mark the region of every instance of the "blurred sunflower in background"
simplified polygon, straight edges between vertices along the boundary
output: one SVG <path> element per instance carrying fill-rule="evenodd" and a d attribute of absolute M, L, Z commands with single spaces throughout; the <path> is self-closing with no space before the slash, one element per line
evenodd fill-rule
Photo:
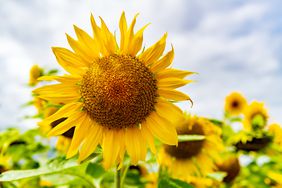
<path fill-rule="evenodd" d="M 35 86 L 38 82 L 38 80 L 37 79 L 42 76 L 43 76 L 43 69 L 37 65 L 33 65 L 30 70 L 29 83 L 30 86 Z"/>
<path fill-rule="evenodd" d="M 61 152 L 65 154 L 66 154 L 70 146 L 72 138 L 73 138 L 74 131 L 74 127 L 71 128 L 64 133 L 62 135 L 58 136 L 58 139 L 56 145 L 56 149 Z M 59 119 L 51 123 L 50 129 L 54 128 L 55 127 L 59 124 L 66 120 L 68 118 L 62 118 L 60 119 Z"/>
<path fill-rule="evenodd" d="M 142 51 L 143 33 L 147 25 L 135 32 L 136 15 L 130 25 L 128 25 L 124 13 L 120 17 L 120 45 L 118 45 L 114 35 L 110 32 L 102 18 L 100 28 L 91 14 L 91 21 L 94 37 L 89 35 L 78 27 L 73 26 L 78 39 L 76 40 L 67 35 L 68 41 L 73 51 L 55 46 L 53 50 L 58 62 L 69 74 L 62 76 L 44 76 L 39 79 L 49 81 L 54 80 L 60 82 L 57 84 L 44 86 L 33 91 L 38 97 L 49 101 L 55 104 L 61 103 L 66 104 L 55 113 L 42 121 L 40 125 L 49 124 L 61 118 L 68 118 L 50 130 L 48 136 L 54 136 L 61 135 L 73 127 L 75 127 L 70 147 L 67 153 L 68 159 L 79 152 L 79 161 L 86 159 L 94 151 L 99 143 L 103 149 L 103 161 L 106 168 L 111 166 L 116 162 L 122 162 L 126 150 L 129 155 L 133 164 L 145 159 L 147 146 L 155 153 L 154 136 L 167 145 L 177 145 L 177 135 L 175 127 L 171 121 L 182 115 L 181 110 L 169 101 L 180 101 L 191 100 L 188 96 L 174 89 L 192 82 L 183 78 L 193 73 L 170 68 L 174 55 L 173 47 L 167 54 L 163 55 L 166 44 L 167 33 L 156 43 L 147 49 Z"/>
<path fill-rule="evenodd" d="M 244 110 L 247 105 L 247 102 L 245 98 L 241 93 L 237 92 L 232 92 L 232 93 L 227 96 L 226 95 L 225 102 L 225 112 L 229 115 L 240 115 Z"/>
<path fill-rule="evenodd" d="M 282 129 L 281 125 L 277 124 L 278 123 L 274 123 L 268 126 L 269 133 L 270 132 L 274 137 L 274 138 L 273 142 L 281 147 L 282 150 Z"/>
<path fill-rule="evenodd" d="M 267 124 L 268 118 L 268 114 L 267 110 L 264 105 L 264 103 L 255 101 L 248 105 L 244 111 L 244 117 L 243 124 L 245 129 L 251 131 L 249 130 L 254 130 L 252 131 L 263 129 Z"/>
<path fill-rule="evenodd" d="M 205 118 L 198 117 L 185 114 L 185 119 L 181 121 L 177 127 L 177 131 L 178 135 L 196 135 L 204 137 L 198 140 L 178 142 L 178 146 L 174 146 L 164 145 L 161 151 L 159 158 L 160 165 L 167 168 L 168 171 L 171 176 L 197 185 L 206 182 L 205 184 L 210 184 L 213 182 L 211 180 L 206 178 L 206 174 L 213 172 L 216 168 L 215 164 L 215 160 L 219 160 L 219 155 L 223 148 L 222 142 L 220 137 L 221 133 L 220 128 L 216 126 Z"/>
<path fill-rule="evenodd" d="M 229 156 L 227 156 L 222 160 L 217 163 L 216 164 L 218 171 L 225 172 L 226 174 L 223 180 L 223 182 L 228 184 L 235 180 L 235 178 L 239 175 L 241 167 L 239 161 L 238 157 L 234 155 L 230 155 L 229 153 Z"/>
<path fill-rule="evenodd" d="M 11 160 L 11 156 L 7 155 L 4 155 L 2 152 L 0 155 L 0 174 L 10 169 L 11 169 L 12 165 L 11 166 L 12 161 Z M 0 148 L 1 150 L 0 149 L 1 153 L 2 151 L 1 152 L 2 148 Z"/>
<path fill-rule="evenodd" d="M 37 115 L 34 117 L 39 117 L 43 119 L 48 117 L 52 115 L 59 110 L 62 105 L 62 104 L 57 105 L 53 104 L 49 101 L 38 97 L 37 96 L 33 96 L 33 100 L 31 102 L 33 105 L 37 110 Z M 73 136 L 74 128 L 72 128 L 60 136 L 58 138 L 56 145 L 56 149 L 62 153 L 66 153 L 71 142 L 71 140 Z M 34 80 L 33 84 L 29 84 L 30 86 L 34 86 L 38 85 L 41 81 L 36 79 L 40 76 L 44 76 L 44 74 L 45 70 L 37 65 L 33 65 L 30 69 L 30 80 Z M 41 135 L 42 133 L 45 137 L 49 131 L 54 127 L 55 127 L 60 123 L 67 119 L 66 118 L 62 118 L 55 121 L 50 124 L 42 126 L 39 127 L 41 133 Z M 52 73 L 55 70 L 51 70 Z M 39 73 L 40 71 L 40 74 L 36 74 Z"/>

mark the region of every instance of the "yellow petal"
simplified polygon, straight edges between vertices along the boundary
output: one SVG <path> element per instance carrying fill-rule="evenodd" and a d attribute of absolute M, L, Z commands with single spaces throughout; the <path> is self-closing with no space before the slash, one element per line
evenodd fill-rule
<path fill-rule="evenodd" d="M 145 138 L 149 146 L 151 151 L 155 154 L 156 153 L 156 149 L 154 141 L 154 138 L 150 131 L 149 131 L 147 127 L 142 125 L 141 129 L 141 133 L 143 136 L 143 138 Z"/>
<path fill-rule="evenodd" d="M 144 65 L 149 65 L 155 63 L 160 57 L 162 55 L 165 48 L 166 43 L 167 33 L 165 33 L 163 37 L 155 44 L 146 50 L 139 56 L 140 60 L 144 62 L 146 64 Z"/>
<path fill-rule="evenodd" d="M 54 104 L 64 104 L 71 103 L 79 101 L 80 97 L 75 96 L 71 95 L 73 96 L 58 95 L 54 96 L 48 96 L 42 95 L 38 97 L 45 100 L 46 100 Z"/>
<path fill-rule="evenodd" d="M 136 21 L 136 19 L 139 14 L 136 14 L 129 27 L 128 32 L 127 30 L 124 42 L 124 46 L 122 50 L 121 48 L 121 53 L 128 54 L 130 42 L 133 40 L 134 32 L 134 28 Z"/>
<path fill-rule="evenodd" d="M 90 65 L 94 58 L 95 59 L 99 57 L 99 50 L 98 45 L 93 38 L 92 38 L 84 31 L 78 27 L 74 25 L 75 32 L 77 36 L 78 40 L 81 44 L 84 44 L 84 49 L 87 54 L 92 60 L 90 63 Z"/>
<path fill-rule="evenodd" d="M 86 66 L 90 65 L 93 61 L 93 59 L 97 56 L 95 56 L 92 58 L 90 53 L 88 49 L 87 48 L 84 43 L 77 41 L 71 37 L 67 34 L 66 33 L 67 40 L 69 44 L 75 53 L 85 62 L 86 62 Z"/>
<path fill-rule="evenodd" d="M 164 56 L 156 62 L 152 64 L 152 66 L 150 68 L 152 72 L 157 72 L 162 70 L 166 68 L 171 65 L 172 62 L 174 57 L 174 50 L 173 46 L 171 51 L 170 51 Z"/>
<path fill-rule="evenodd" d="M 83 161 L 85 159 L 94 152 L 98 144 L 101 142 L 102 138 L 102 127 L 96 124 L 92 124 L 90 127 L 89 132 L 88 132 L 86 137 L 81 148 L 79 155 L 79 161 Z"/>
<path fill-rule="evenodd" d="M 66 132 L 73 127 L 79 124 L 80 123 L 84 113 L 82 112 L 76 112 L 67 117 L 67 119 L 53 128 L 51 130 L 48 134 L 48 136 L 57 136 L 62 134 Z"/>
<path fill-rule="evenodd" d="M 84 61 L 82 59 L 72 52 L 64 48 L 56 47 L 52 47 L 53 52 L 55 55 L 58 62 L 65 70 L 74 75 L 82 75 L 87 68 L 87 63 Z"/>
<path fill-rule="evenodd" d="M 182 79 L 189 75 L 194 74 L 194 72 L 184 71 L 185 70 L 169 69 L 165 69 L 160 71 L 155 75 L 157 75 L 157 79 L 172 78 L 170 77 L 180 78 Z"/>
<path fill-rule="evenodd" d="M 175 105 L 170 102 L 168 102 L 162 99 L 158 99 L 157 104 L 155 106 L 157 114 L 158 114 L 162 117 L 172 122 L 176 121 L 182 118 L 183 116 L 183 112 Z"/>
<path fill-rule="evenodd" d="M 122 131 L 124 130 L 118 131 L 114 130 L 110 130 L 106 128 L 102 131 L 104 132 L 103 139 L 103 145 L 102 143 L 103 151 L 103 163 L 105 168 L 107 169 L 111 167 L 115 162 L 118 156 L 120 149 L 122 143 L 120 142 L 120 138 L 121 140 L 123 136 L 124 138 L 124 132 L 122 135 Z"/>
<path fill-rule="evenodd" d="M 33 93 L 41 95 L 46 94 L 54 95 L 59 94 L 75 94 L 77 93 L 79 89 L 78 86 L 75 85 L 75 83 L 71 84 L 73 85 L 65 84 L 56 84 L 43 86 L 34 90 L 33 89 Z"/>
<path fill-rule="evenodd" d="M 68 150 L 67 154 L 67 158 L 70 158 L 74 156 L 78 151 L 79 147 L 85 138 L 89 133 L 89 130 L 92 125 L 92 121 L 88 116 L 85 112 L 84 119 L 83 117 L 80 124 L 76 126 L 73 137 L 71 143 L 71 144 Z"/>
<path fill-rule="evenodd" d="M 143 33 L 146 28 L 149 24 L 146 25 L 137 32 L 134 36 L 131 42 L 130 43 L 128 50 L 128 54 L 133 55 L 131 56 L 136 56 L 136 55 L 140 50 L 142 48 L 143 40 Z"/>
<path fill-rule="evenodd" d="M 124 143 L 121 147 L 120 145 L 120 150 L 118 156 L 118 161 L 119 165 L 118 166 L 118 170 L 122 168 L 123 164 L 124 154 L 125 156 L 125 141 L 120 142 L 123 143 Z"/>
<path fill-rule="evenodd" d="M 125 46 L 125 39 L 127 32 L 127 23 L 126 19 L 125 14 L 126 13 L 122 12 L 122 16 L 121 14 L 119 25 L 121 38 L 120 41 L 120 50 L 123 51 Z"/>
<path fill-rule="evenodd" d="M 177 134 L 175 127 L 171 122 L 165 119 L 160 116 L 155 112 L 152 112 L 151 114 L 146 120 L 143 124 L 143 126 L 146 126 L 155 137 L 156 137 L 162 142 L 169 145 L 177 145 L 178 141 Z"/>
<path fill-rule="evenodd" d="M 47 118 L 45 118 L 42 122 L 38 123 L 42 125 L 46 124 L 50 124 L 52 122 L 64 117 L 69 117 L 69 116 L 77 111 L 79 111 L 82 107 L 82 103 L 78 102 L 73 102 L 75 103 L 70 103 L 65 105 L 61 108 L 55 113 Z"/>
<path fill-rule="evenodd" d="M 82 78 L 80 77 L 82 76 L 67 75 L 63 75 L 65 76 L 42 76 L 39 78 L 38 79 L 38 80 L 43 81 L 52 81 L 56 80 L 56 81 L 68 84 L 72 84 L 75 85 L 79 82 L 80 82 Z"/>
<path fill-rule="evenodd" d="M 78 86 L 74 85 L 66 84 L 53 84 L 55 85 L 50 85 L 44 86 L 34 90 L 33 93 L 40 95 L 38 97 L 43 99 L 48 100 L 57 104 L 58 103 L 62 103 L 73 102 L 78 101 L 81 97 L 79 93 L 79 89 Z"/>
<path fill-rule="evenodd" d="M 158 92 L 160 96 L 165 98 L 168 99 L 175 101 L 181 101 L 190 100 L 192 102 L 189 96 L 181 92 L 176 90 L 162 89 L 158 89 Z"/>
<path fill-rule="evenodd" d="M 184 86 L 185 85 L 192 82 L 192 80 L 185 80 L 177 78 L 168 78 L 164 79 L 158 80 L 158 87 L 161 89 L 173 89 Z"/>
<path fill-rule="evenodd" d="M 109 54 L 113 54 L 115 53 L 117 49 L 116 50 L 117 46 L 117 43 L 113 34 L 110 32 L 103 19 L 100 16 L 101 24 L 102 33 L 103 35 L 104 45 L 106 49 L 108 54 L 111 55 Z"/>
<path fill-rule="evenodd" d="M 101 30 L 101 28 L 97 25 L 93 15 L 91 13 L 91 20 L 90 18 L 92 27 L 94 37 L 94 41 L 99 45 L 99 49 L 100 49 L 102 54 L 105 54 L 105 48 L 103 44 L 103 38 Z"/>
<path fill-rule="evenodd" d="M 131 160 L 132 164 L 136 165 L 137 164 L 139 160 L 145 160 L 146 154 L 146 146 L 145 141 L 142 134 L 141 133 L 140 129 L 136 128 L 130 128 L 125 131 L 125 142 L 128 153 L 131 158 Z"/>

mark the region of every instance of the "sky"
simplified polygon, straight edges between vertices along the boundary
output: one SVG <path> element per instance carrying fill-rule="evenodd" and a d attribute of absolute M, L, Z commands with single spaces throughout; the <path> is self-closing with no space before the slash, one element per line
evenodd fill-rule
<path fill-rule="evenodd" d="M 123 10 L 130 21 L 136 13 L 140 13 L 137 22 L 137 29 L 145 24 L 151 23 L 144 35 L 145 46 L 149 46 L 158 40 L 164 33 L 168 32 L 167 44 L 173 44 L 175 51 L 175 56 L 173 67 L 199 73 L 191 78 L 197 82 L 180 89 L 190 95 L 194 103 L 192 109 L 188 102 L 179 104 L 183 109 L 198 115 L 217 118 L 221 118 L 223 114 L 224 99 L 226 95 L 233 91 L 241 91 L 249 101 L 255 100 L 264 102 L 269 112 L 271 122 L 282 123 L 282 73 L 282 13 L 279 9 L 282 5 L 282 1 L 276 0 L 263 1 L 257 0 L 251 1 L 241 0 L 232 1 L 218 0 L 207 1 L 189 0 L 64 0 L 5 0 L 0 0 L 0 119 L 0 130 L 8 127 L 15 126 L 26 129 L 37 126 L 34 121 L 23 117 L 35 114 L 35 108 L 22 108 L 27 101 L 31 100 L 31 89 L 27 86 L 30 67 L 35 63 L 47 69 L 59 68 L 51 49 L 52 46 L 68 47 L 65 35 L 66 32 L 74 37 L 73 23 L 91 33 L 90 22 L 90 16 L 92 12 L 98 21 L 98 16 L 102 16 L 111 31 L 118 33 L 118 21 Z"/>

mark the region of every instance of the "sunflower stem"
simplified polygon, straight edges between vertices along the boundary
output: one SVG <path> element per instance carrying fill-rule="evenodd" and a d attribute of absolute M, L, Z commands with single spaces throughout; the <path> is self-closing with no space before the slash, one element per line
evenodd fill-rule
<path fill-rule="evenodd" d="M 119 167 L 117 165 L 116 172 L 116 188 L 121 188 L 121 170 L 117 168 Z"/>
<path fill-rule="evenodd" d="M 126 164 L 122 174 L 121 179 L 121 187 L 123 187 L 124 183 L 127 173 L 128 169 L 129 169 L 130 163 L 127 164 L 127 166 Z"/>

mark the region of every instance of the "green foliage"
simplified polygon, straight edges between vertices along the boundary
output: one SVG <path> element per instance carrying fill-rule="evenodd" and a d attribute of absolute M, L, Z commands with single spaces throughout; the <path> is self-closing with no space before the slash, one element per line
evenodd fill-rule
<path fill-rule="evenodd" d="M 169 188 L 167 187 L 172 188 L 193 188 L 195 187 L 185 182 L 178 179 L 168 178 L 170 177 L 166 177 L 161 179 L 160 180 L 158 186 L 158 188 Z"/>

